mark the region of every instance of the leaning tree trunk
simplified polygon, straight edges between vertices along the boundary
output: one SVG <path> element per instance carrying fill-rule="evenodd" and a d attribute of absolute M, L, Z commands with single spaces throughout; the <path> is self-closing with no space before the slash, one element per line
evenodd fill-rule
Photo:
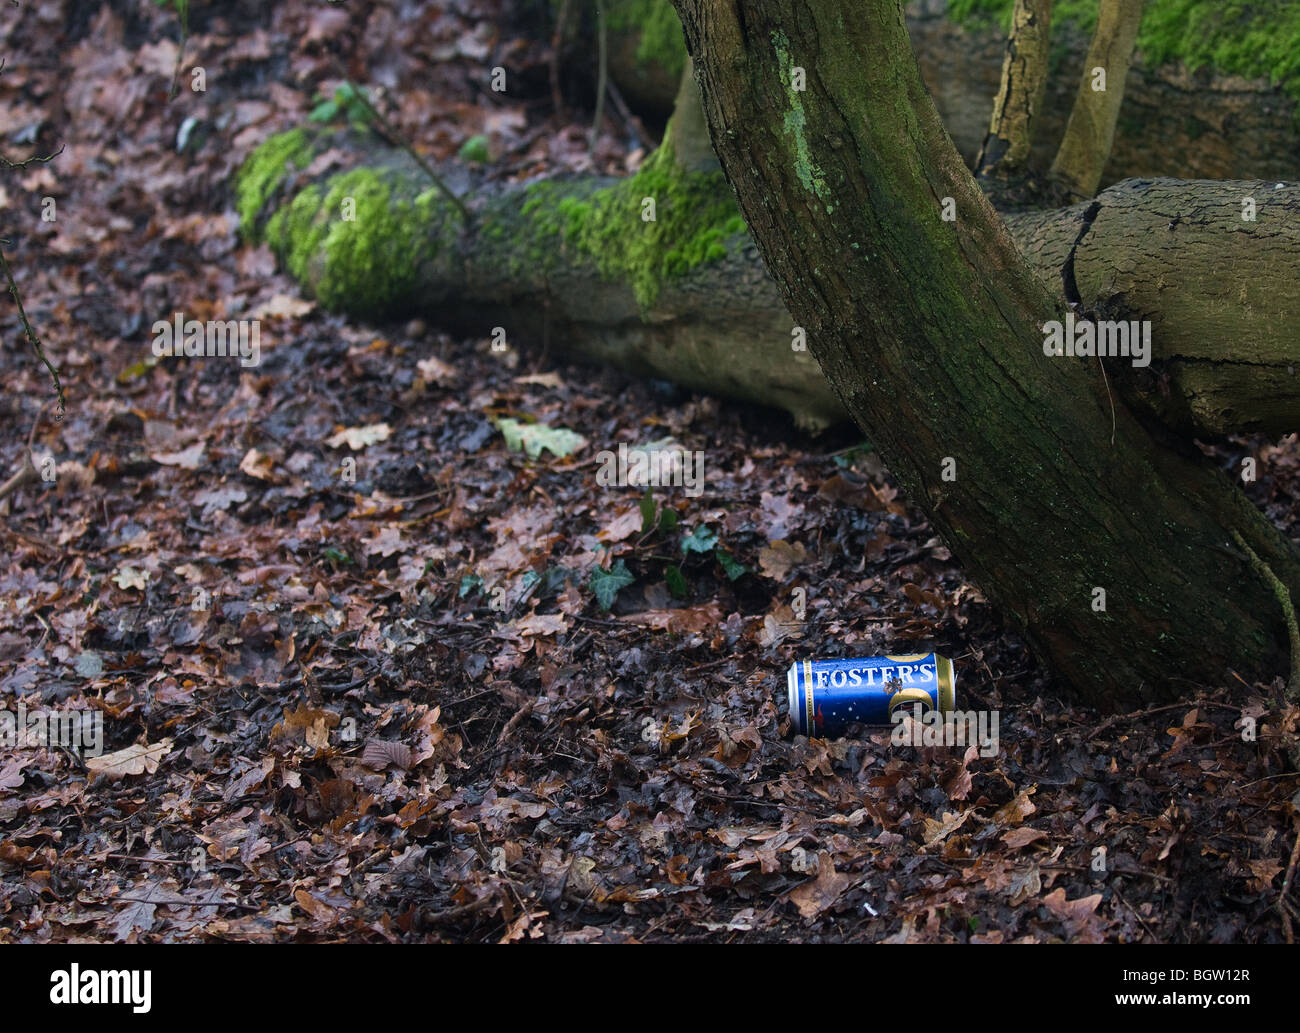
<path fill-rule="evenodd" d="M 1118 398 L 1112 406 L 1098 361 L 1045 356 L 1042 326 L 1063 313 L 1014 246 L 1006 228 L 956 154 L 921 81 L 897 0 L 675 0 L 698 72 L 713 143 L 762 255 L 793 315 L 809 332 L 812 351 L 851 414 L 878 445 L 888 465 L 979 584 L 1026 633 L 1035 650 L 1085 697 L 1104 704 L 1169 699 L 1235 671 L 1248 678 L 1270 677 L 1285 667 L 1287 630 L 1266 566 L 1292 592 L 1300 583 L 1300 563 L 1291 544 L 1193 449 L 1159 444 Z M 957 222 L 942 218 L 949 197 L 956 203 Z"/>
<path fill-rule="evenodd" d="M 1071 199 L 1087 198 L 1096 193 L 1111 151 L 1133 52 L 1142 16 L 1144 0 L 1101 0 L 1097 24 L 1085 61 L 1083 74 L 1062 142 L 1049 173 Z"/>

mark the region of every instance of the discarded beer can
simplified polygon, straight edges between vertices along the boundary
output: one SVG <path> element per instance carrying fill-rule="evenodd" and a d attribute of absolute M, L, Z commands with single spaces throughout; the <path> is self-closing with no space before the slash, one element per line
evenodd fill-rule
<path fill-rule="evenodd" d="M 915 704 L 944 713 L 953 711 L 955 702 L 955 673 L 952 660 L 932 652 L 892 656 L 796 661 L 790 668 L 787 677 L 789 713 L 796 733 L 821 737 L 838 735 L 850 724 L 887 725 L 895 708 L 902 706 L 910 710 Z"/>

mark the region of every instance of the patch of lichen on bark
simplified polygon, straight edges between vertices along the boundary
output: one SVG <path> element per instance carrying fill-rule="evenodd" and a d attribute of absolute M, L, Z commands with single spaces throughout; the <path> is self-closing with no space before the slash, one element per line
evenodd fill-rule
<path fill-rule="evenodd" d="M 1191 70 L 1207 68 L 1222 74 L 1251 78 L 1266 77 L 1294 99 L 1300 101 L 1300 5 L 1280 2 L 1261 3 L 1238 0 L 1147 0 L 1135 48 L 1147 66 L 1181 62 Z M 949 0 L 948 16 L 957 23 L 973 20 L 1008 26 L 1014 0 Z M 1097 24 L 1098 0 L 1056 0 L 1052 13 L 1053 28 L 1068 23 L 1089 37 Z"/>
<path fill-rule="evenodd" d="M 544 182 L 530 186 L 522 210 L 529 238 L 513 250 L 520 262 L 549 264 L 561 260 L 565 249 L 573 248 L 590 257 L 603 277 L 629 284 L 642 308 L 652 307 L 666 281 L 685 276 L 695 267 L 725 258 L 732 238 L 746 234 L 746 226 L 722 173 L 687 173 L 677 167 L 668 148 L 659 148 L 636 174 L 582 198 L 561 183 Z"/>
<path fill-rule="evenodd" d="M 833 209 L 824 174 L 813 159 L 805 130 L 807 118 L 803 105 L 802 92 L 794 81 L 796 65 L 790 54 L 790 43 L 784 32 L 776 31 L 772 35 L 772 42 L 778 58 L 782 83 L 786 90 L 789 106 L 783 115 L 783 132 L 792 137 L 795 147 L 795 169 L 802 185 L 827 205 L 826 209 L 829 214 Z"/>
<path fill-rule="evenodd" d="M 423 265 L 441 258 L 448 262 L 456 247 L 460 219 L 433 187 L 413 196 L 414 188 L 395 174 L 359 167 L 304 189 L 277 211 L 267 224 L 265 238 L 287 269 L 328 308 L 363 313 L 388 313 L 414 307 Z"/>

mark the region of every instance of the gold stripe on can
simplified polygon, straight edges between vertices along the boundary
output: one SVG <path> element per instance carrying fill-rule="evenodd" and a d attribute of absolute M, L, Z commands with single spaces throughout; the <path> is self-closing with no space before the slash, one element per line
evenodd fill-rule
<path fill-rule="evenodd" d="M 935 654 L 935 659 L 938 703 L 940 712 L 945 713 L 952 712 L 955 707 L 955 676 L 952 659 Z"/>
<path fill-rule="evenodd" d="M 814 713 L 812 667 L 811 661 L 804 660 L 804 681 L 805 697 L 806 719 L 805 734 L 811 736 L 814 729 Z"/>

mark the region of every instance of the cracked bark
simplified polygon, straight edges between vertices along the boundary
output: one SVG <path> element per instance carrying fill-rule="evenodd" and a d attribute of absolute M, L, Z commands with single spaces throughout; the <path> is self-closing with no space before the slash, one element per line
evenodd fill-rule
<path fill-rule="evenodd" d="M 1029 158 L 1037 115 L 1041 109 L 1047 81 L 1052 0 L 1016 0 L 1003 66 L 999 91 L 995 100 L 989 130 L 976 163 L 977 174 L 983 178 L 1005 179 L 1025 170 Z"/>

